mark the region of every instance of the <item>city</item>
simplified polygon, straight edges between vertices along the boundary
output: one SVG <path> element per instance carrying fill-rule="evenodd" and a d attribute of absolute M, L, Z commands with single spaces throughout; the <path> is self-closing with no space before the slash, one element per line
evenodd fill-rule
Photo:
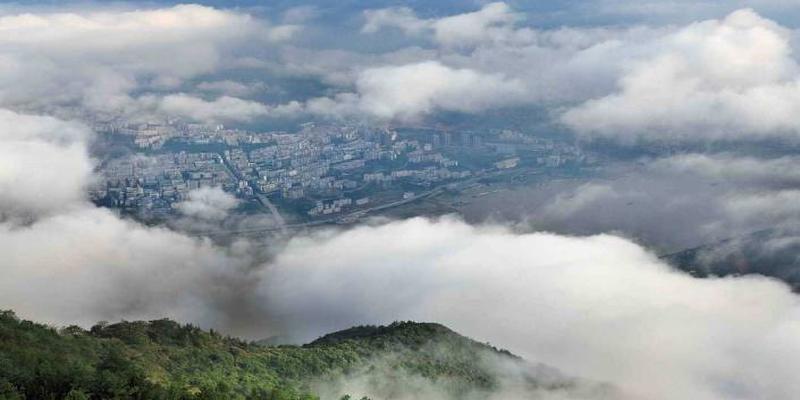
<path fill-rule="evenodd" d="M 104 178 L 91 189 L 91 198 L 98 204 L 125 211 L 142 219 L 166 218 L 175 213 L 174 205 L 184 199 L 191 190 L 203 187 L 219 187 L 250 205 L 250 209 L 283 215 L 278 218 L 296 223 L 351 222 L 370 211 L 409 203 L 446 188 L 453 190 L 464 184 L 508 172 L 525 171 L 535 173 L 559 171 L 576 171 L 596 163 L 598 158 L 567 141 L 542 138 L 507 129 L 484 132 L 468 132 L 422 127 L 379 128 L 354 124 L 304 124 L 298 132 L 255 132 L 171 121 L 161 124 L 151 123 L 98 126 L 119 142 L 127 143 L 131 153 L 126 156 L 109 159 L 101 163 L 99 173 Z"/>

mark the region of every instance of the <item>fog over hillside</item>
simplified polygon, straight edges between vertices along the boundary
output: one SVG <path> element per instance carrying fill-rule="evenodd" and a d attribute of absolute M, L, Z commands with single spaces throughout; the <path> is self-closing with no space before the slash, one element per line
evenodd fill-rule
<path fill-rule="evenodd" d="M 404 320 L 433 321 L 577 377 L 611 384 L 630 399 L 792 399 L 800 389 L 800 298 L 781 279 L 756 275 L 697 278 L 673 268 L 661 255 L 771 228 L 771 239 L 746 244 L 763 259 L 774 253 L 794 268 L 800 194 L 797 148 L 800 130 L 800 87 L 795 10 L 791 1 L 647 2 L 597 0 L 545 10 L 536 2 L 516 1 L 433 7 L 422 3 L 376 2 L 376 6 L 314 4 L 266 7 L 251 2 L 195 4 L 77 2 L 73 4 L 22 2 L 0 6 L 0 309 L 12 309 L 22 317 L 59 325 L 166 317 L 253 339 L 280 336 L 302 343 L 339 328 Z M 92 202 L 87 191 L 101 179 L 98 169 L 110 157 L 96 148 L 105 139 L 97 126 L 117 118 L 139 124 L 161 118 L 258 130 L 347 121 L 381 127 L 443 125 L 446 117 L 477 118 L 504 130 L 503 112 L 514 109 L 514 115 L 544 115 L 541 125 L 586 147 L 601 144 L 627 155 L 599 170 L 598 177 L 519 188 L 481 198 L 454 212 L 399 218 L 378 215 L 349 225 L 322 225 L 265 237 L 237 236 L 224 240 L 192 232 L 217 229 L 244 202 L 218 188 L 199 188 L 173 207 L 177 216 L 163 224 L 146 223 Z M 337 44 L 336 35 L 354 40 Z"/>

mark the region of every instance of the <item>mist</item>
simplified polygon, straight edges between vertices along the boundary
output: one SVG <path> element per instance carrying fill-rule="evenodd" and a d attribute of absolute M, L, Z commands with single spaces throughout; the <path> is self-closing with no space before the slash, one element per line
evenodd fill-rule
<path fill-rule="evenodd" d="M 787 398 L 797 389 L 794 375 L 800 317 L 797 298 L 783 282 L 757 277 L 698 279 L 674 270 L 645 249 L 625 239 L 608 235 L 574 237 L 543 233 L 516 233 L 503 226 L 472 226 L 453 218 L 430 220 L 420 218 L 295 237 L 272 254 L 272 262 L 260 263 L 251 256 L 252 243 L 225 248 L 163 229 L 142 227 L 119 219 L 105 210 L 88 210 L 46 218 L 26 227 L 5 227 L 0 233 L 6 256 L 0 302 L 24 316 L 57 324 L 88 323 L 101 319 L 152 319 L 166 316 L 252 337 L 281 335 L 302 343 L 333 330 L 360 324 L 386 323 L 397 320 L 437 321 L 478 340 L 500 344 L 531 361 L 551 365 L 569 375 L 611 384 L 633 397 L 719 399 L 740 397 Z"/>

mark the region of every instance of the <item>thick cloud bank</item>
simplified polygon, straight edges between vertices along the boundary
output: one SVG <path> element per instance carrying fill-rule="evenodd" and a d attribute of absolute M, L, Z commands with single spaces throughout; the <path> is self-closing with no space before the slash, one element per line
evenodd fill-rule
<path fill-rule="evenodd" d="M 161 314 L 188 321 L 194 320 L 209 326 L 229 326 L 237 331 L 237 320 L 250 309 L 248 304 L 236 304 L 250 284 L 247 270 L 258 251 L 236 244 L 224 249 L 214 246 L 207 240 L 193 238 L 161 228 L 152 228 L 121 219 L 110 211 L 94 207 L 86 198 L 86 190 L 92 179 L 92 164 L 86 150 L 93 133 L 84 125 L 53 118 L 20 114 L 0 109 L 0 255 L 0 271 L 0 304 L 29 316 L 53 322 L 91 324 L 100 319 L 151 318 Z M 195 192 L 180 207 L 187 216 L 207 220 L 223 217 L 238 202 L 218 189 L 203 189 Z M 263 320 L 249 327 L 268 323 Z"/>
<path fill-rule="evenodd" d="M 697 279 L 675 272 L 638 245 L 614 236 L 570 237 L 541 233 L 519 234 L 497 226 L 474 227 L 450 218 L 437 221 L 418 219 L 296 238 L 272 253 L 272 261 L 266 263 L 255 244 L 239 243 L 223 247 L 162 228 L 145 227 L 93 206 L 76 194 L 89 178 L 85 170 L 90 163 L 87 155 L 75 156 L 73 146 L 86 146 L 88 130 L 74 123 L 7 112 L 3 116 L 15 123 L 0 131 L 2 141 L 25 147 L 38 143 L 77 166 L 69 169 L 60 164 L 36 164 L 38 184 L 63 200 L 56 205 L 38 202 L 38 191 L 3 192 L 3 213 L 14 216 L 23 210 L 27 219 L 7 218 L 0 226 L 3 277 L 0 281 L 0 303 L 29 317 L 52 322 L 89 324 L 101 319 L 171 317 L 254 337 L 276 334 L 308 339 L 327 331 L 356 324 L 408 319 L 439 321 L 473 337 L 499 344 L 534 360 L 553 365 L 568 373 L 615 384 L 635 398 L 673 399 L 791 398 L 798 389 L 794 374 L 800 351 L 796 338 L 800 331 L 799 299 L 783 284 L 763 278 Z M 740 159 L 713 173 L 729 173 L 732 179 L 751 179 L 760 173 Z M 683 158 L 663 162 L 691 168 L 711 162 L 702 158 Z M 221 203 L 211 194 L 191 198 L 206 205 Z M 25 177 L 6 174 L 0 182 L 5 185 Z M 62 175 L 74 177 L 66 187 L 55 184 Z M 774 160 L 772 166 L 784 165 L 787 160 Z"/>
<path fill-rule="evenodd" d="M 791 398 L 798 388 L 793 376 L 800 349 L 796 338 L 800 331 L 800 309 L 796 296 L 780 283 L 761 278 L 699 280 L 673 271 L 637 245 L 614 236 L 566 237 L 542 233 L 516 234 L 497 227 L 473 227 L 454 220 L 433 221 L 417 219 L 375 227 L 361 227 L 345 233 L 293 240 L 270 267 L 263 288 L 272 312 L 286 320 L 295 333 L 315 333 L 352 324 L 406 318 L 440 321 L 468 334 L 507 346 L 523 355 L 585 377 L 610 381 L 627 390 L 635 398 L 668 399 Z"/>
<path fill-rule="evenodd" d="M 192 99 L 167 98 L 160 102 L 160 92 L 177 90 L 191 80 L 235 65 L 239 57 L 237 51 L 250 44 L 267 45 L 273 42 L 272 33 L 283 26 L 274 26 L 244 14 L 196 5 L 179 5 L 169 8 L 122 11 L 117 10 L 72 12 L 0 14 L 0 90 L 0 104 L 17 109 L 71 116 L 110 117 L 124 116 L 129 118 L 168 114 L 193 120 L 205 121 L 249 119 L 255 114 L 266 112 L 265 106 L 245 100 L 223 96 L 209 104 L 236 108 L 224 114 L 207 116 L 208 111 L 189 113 L 183 105 Z"/>
<path fill-rule="evenodd" d="M 62 121 L 54 118 L 21 114 L 0 108 L 0 220 L 11 218 L 30 218 L 39 214 L 45 214 L 70 207 L 85 198 L 85 191 L 91 179 L 92 163 L 88 156 L 87 143 L 91 133 L 86 127 L 80 124 Z"/>
<path fill-rule="evenodd" d="M 371 68 L 363 71 L 356 82 L 357 92 L 340 94 L 333 100 L 326 98 L 314 99 L 309 102 L 309 110 L 314 113 L 325 115 L 352 116 L 365 115 L 386 120 L 407 120 L 431 114 L 437 111 L 449 111 L 476 112 L 516 103 L 524 94 L 521 82 L 507 79 L 503 75 L 484 73 L 469 69 L 455 69 L 433 61 L 412 64 Z"/>
<path fill-rule="evenodd" d="M 280 24 L 241 12 L 194 5 L 150 9 L 0 14 L 0 103 L 19 111 L 107 119 L 181 118 L 188 121 L 211 123 L 253 123 L 302 117 L 405 121 L 434 117 L 443 112 L 478 114 L 502 108 L 546 108 L 550 123 L 562 123 L 580 134 L 621 139 L 681 139 L 695 141 L 730 139 L 796 138 L 800 125 L 793 111 L 798 108 L 800 70 L 793 51 L 794 31 L 747 8 L 723 17 L 678 25 L 624 25 L 583 27 L 539 28 L 529 20 L 536 16 L 511 3 L 493 2 L 471 11 L 445 13 L 438 17 L 423 17 L 410 7 L 365 10 L 359 26 L 316 27 L 335 37 L 338 33 L 358 36 L 360 45 L 341 48 L 297 42 L 314 12 L 288 11 Z M 384 35 L 397 31 L 407 40 L 398 46 L 384 45 Z M 252 76 L 262 77 L 276 88 L 252 83 Z M 754 1 L 759 10 L 773 8 Z"/>
<path fill-rule="evenodd" d="M 748 139 L 795 134 L 800 130 L 800 120 L 796 112 L 800 104 L 800 70 L 791 50 L 791 32 L 751 10 L 739 10 L 720 20 L 711 20 L 692 24 L 654 42 L 657 51 L 645 59 L 631 65 L 619 81 L 619 92 L 586 103 L 562 116 L 565 122 L 578 131 L 613 136 L 680 137 L 691 140 L 735 137 Z"/>
<path fill-rule="evenodd" d="M 224 249 L 165 230 L 148 228 L 122 221 L 105 211 L 89 209 L 45 219 L 27 227 L 3 227 L 0 234 L 5 263 L 0 302 L 24 315 L 62 323 L 100 319 L 174 317 L 251 335 L 286 334 L 301 340 L 354 324 L 409 319 L 439 321 L 471 336 L 507 347 L 531 359 L 553 365 L 568 373 L 613 383 L 635 398 L 671 399 L 790 398 L 798 389 L 794 374 L 800 350 L 796 338 L 800 331 L 800 303 L 783 284 L 763 278 L 698 279 L 673 271 L 639 246 L 615 236 L 569 237 L 541 233 L 517 234 L 500 227 L 474 227 L 455 220 L 411 220 L 293 239 L 271 262 L 256 266 L 242 246 Z"/>
<path fill-rule="evenodd" d="M 587 136 L 602 136 L 628 141 L 639 139 L 704 141 L 737 139 L 796 138 L 800 125 L 795 111 L 800 105 L 800 71 L 793 49 L 795 32 L 747 7 L 730 13 L 731 3 L 718 8 L 722 18 L 708 20 L 708 12 L 697 12 L 697 21 L 680 25 L 539 29 L 525 22 L 527 16 L 508 3 L 489 3 L 476 11 L 433 18 L 422 18 L 411 8 L 391 8 L 366 11 L 362 32 L 368 36 L 395 29 L 418 41 L 428 52 L 409 47 L 385 57 L 384 63 L 408 62 L 409 58 L 434 60 L 450 68 L 465 68 L 480 74 L 499 74 L 521 91 L 513 95 L 476 94 L 469 97 L 483 102 L 481 107 L 441 107 L 449 111 L 476 112 L 511 106 L 549 108 L 555 118 L 571 129 Z M 586 7 L 648 11 L 684 9 L 687 5 L 677 2 L 660 5 L 610 1 Z M 420 97 L 415 100 L 408 92 L 402 92 L 409 104 L 425 104 L 429 99 Z M 425 116 L 424 109 L 405 106 L 406 112 Z M 741 2 L 762 9 L 772 8 L 762 2 Z M 385 118 L 395 114 L 378 115 Z"/>

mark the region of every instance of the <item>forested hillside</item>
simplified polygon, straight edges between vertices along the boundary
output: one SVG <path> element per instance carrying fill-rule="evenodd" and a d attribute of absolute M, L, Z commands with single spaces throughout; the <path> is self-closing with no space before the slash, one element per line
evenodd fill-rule
<path fill-rule="evenodd" d="M 0 399 L 314 399 L 320 396 L 337 399 L 349 394 L 358 399 L 364 394 L 347 391 L 351 386 L 390 398 L 435 387 L 437 392 L 449 397 L 486 397 L 511 376 L 534 389 L 564 389 L 574 384 L 570 380 L 535 377 L 535 369 L 509 353 L 466 338 L 438 324 L 402 322 L 380 327 L 362 326 L 331 334 L 303 346 L 267 346 L 244 341 L 168 320 L 99 324 L 87 330 L 74 326 L 59 329 L 19 319 L 9 310 L 0 313 Z"/>

